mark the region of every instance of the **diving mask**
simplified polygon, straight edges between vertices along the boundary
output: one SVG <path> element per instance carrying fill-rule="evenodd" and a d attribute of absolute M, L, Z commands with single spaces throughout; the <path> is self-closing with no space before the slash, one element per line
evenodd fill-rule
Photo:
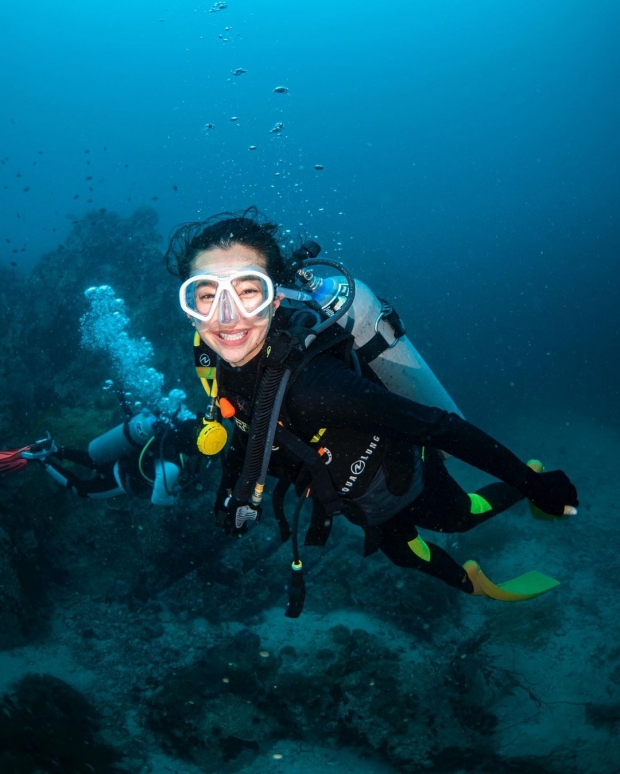
<path fill-rule="evenodd" d="M 251 318 L 265 315 L 274 298 L 274 285 L 270 278 L 259 270 L 247 269 L 226 275 L 200 274 L 192 276 L 182 284 L 179 293 L 180 305 L 187 314 L 204 323 L 211 323 L 217 317 L 219 323 L 224 325 L 236 323 L 241 318 Z"/>

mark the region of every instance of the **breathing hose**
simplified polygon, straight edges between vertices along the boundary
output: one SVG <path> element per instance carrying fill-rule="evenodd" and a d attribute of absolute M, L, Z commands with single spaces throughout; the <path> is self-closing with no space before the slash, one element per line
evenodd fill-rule
<path fill-rule="evenodd" d="M 281 407 L 285 396 L 286 390 L 291 373 L 291 369 L 286 369 L 282 376 L 278 390 L 272 408 L 270 420 L 264 445 L 262 465 L 259 478 L 256 483 L 252 499 L 253 504 L 258 505 L 261 501 L 269 465 Z"/>
<path fill-rule="evenodd" d="M 266 369 L 258 388 L 255 406 L 242 473 L 234 489 L 234 497 L 238 503 L 248 503 L 252 493 L 252 487 L 257 480 L 261 472 L 265 447 L 265 440 L 272 416 L 276 396 L 286 369 L 282 366 L 274 366 Z"/>

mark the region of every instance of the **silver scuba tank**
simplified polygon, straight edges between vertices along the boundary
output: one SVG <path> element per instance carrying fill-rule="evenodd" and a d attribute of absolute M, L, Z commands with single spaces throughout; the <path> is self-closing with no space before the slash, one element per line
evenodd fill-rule
<path fill-rule="evenodd" d="M 165 460 L 156 460 L 155 465 L 155 479 L 150 503 L 163 507 L 173 506 L 176 500 L 177 485 L 181 470 L 178 465 L 171 461 Z"/>
<path fill-rule="evenodd" d="M 354 336 L 354 351 L 366 345 L 378 332 L 385 340 L 389 346 L 368 364 L 387 389 L 397 394 L 423 404 L 440 408 L 463 416 L 455 403 L 406 335 L 397 338 L 394 330 L 386 318 L 386 311 L 382 303 L 365 283 L 355 278 L 355 297 L 348 311 L 337 322 Z M 344 276 L 316 277 L 305 288 L 328 316 L 336 314 L 346 301 L 349 294 L 349 284 Z"/>
<path fill-rule="evenodd" d="M 95 464 L 100 465 L 111 463 L 133 449 L 142 448 L 154 435 L 153 427 L 156 421 L 156 417 L 147 408 L 104 434 L 92 440 L 88 448 L 88 453 Z"/>

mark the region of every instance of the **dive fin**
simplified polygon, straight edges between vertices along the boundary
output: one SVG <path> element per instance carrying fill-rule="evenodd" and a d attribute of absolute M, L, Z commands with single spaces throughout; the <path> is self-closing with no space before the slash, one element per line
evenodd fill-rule
<path fill-rule="evenodd" d="M 22 457 L 22 452 L 27 451 L 30 447 L 26 446 L 19 449 L 11 450 L 4 450 L 0 451 L 0 474 L 4 474 L 15 473 L 28 465 L 30 462 Z"/>
<path fill-rule="evenodd" d="M 469 560 L 464 565 L 467 574 L 474 587 L 474 595 L 485 596 L 502 601 L 521 601 L 538 597 L 561 584 L 556 580 L 536 571 L 529 572 L 516 578 L 500 584 L 495 584 L 487 578 L 475 561 Z"/>

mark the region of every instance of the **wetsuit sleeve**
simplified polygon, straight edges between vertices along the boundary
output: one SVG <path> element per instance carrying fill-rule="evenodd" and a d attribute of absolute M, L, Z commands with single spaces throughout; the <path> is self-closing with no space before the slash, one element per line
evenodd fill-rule
<path fill-rule="evenodd" d="M 348 427 L 379 434 L 386 430 L 408 437 L 420 446 L 431 446 L 446 452 L 477 468 L 490 474 L 515 487 L 530 499 L 536 499 L 544 493 L 544 485 L 540 478 L 506 447 L 478 428 L 457 415 L 438 408 L 429 407 L 390 392 L 383 387 L 355 374 L 341 361 L 329 355 L 321 355 L 312 360 L 291 386 L 287 398 L 286 408 L 294 426 L 309 437 L 321 427 Z"/>

